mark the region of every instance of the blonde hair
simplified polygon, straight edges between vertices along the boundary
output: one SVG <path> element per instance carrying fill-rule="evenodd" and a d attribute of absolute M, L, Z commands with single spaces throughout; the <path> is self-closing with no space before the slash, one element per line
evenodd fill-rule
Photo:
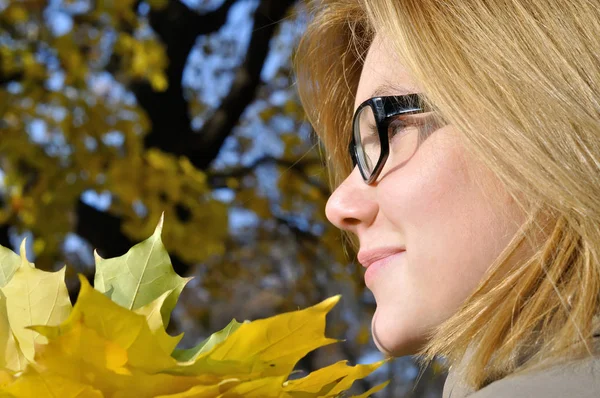
<path fill-rule="evenodd" d="M 424 100 L 459 131 L 467 149 L 495 174 L 529 218 L 490 269 L 478 287 L 453 316 L 433 330 L 425 347 L 417 354 L 424 364 L 439 355 L 447 358 L 451 364 L 468 358 L 463 377 L 476 389 L 511 374 L 598 354 L 599 348 L 594 345 L 594 333 L 599 331 L 600 287 L 600 5 L 591 1 L 510 0 L 502 1 L 450 0 L 313 0 L 314 17 L 299 46 L 296 57 L 298 89 L 309 118 L 325 146 L 334 188 L 352 171 L 347 149 L 354 98 L 364 57 L 375 33 L 384 37 L 423 89 Z"/>

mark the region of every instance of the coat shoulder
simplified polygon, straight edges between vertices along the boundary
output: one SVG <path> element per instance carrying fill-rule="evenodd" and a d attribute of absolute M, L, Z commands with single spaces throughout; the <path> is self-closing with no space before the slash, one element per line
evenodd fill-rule
<path fill-rule="evenodd" d="M 563 398 L 567 397 L 590 398 L 600 398 L 600 356 L 554 366 L 546 369 L 512 375 L 492 383 L 480 390 L 467 396 L 471 398 Z"/>

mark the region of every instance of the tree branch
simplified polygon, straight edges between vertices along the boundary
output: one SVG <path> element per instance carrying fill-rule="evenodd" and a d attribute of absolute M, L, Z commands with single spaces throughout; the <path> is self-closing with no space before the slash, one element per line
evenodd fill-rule
<path fill-rule="evenodd" d="M 152 127 L 150 132 L 145 138 L 145 147 L 158 147 L 167 152 L 180 155 L 185 151 L 186 143 L 194 134 L 191 128 L 191 120 L 188 110 L 188 103 L 183 92 L 182 77 L 189 55 L 195 44 L 198 36 L 213 33 L 225 24 L 229 10 L 236 0 L 226 0 L 216 11 L 201 15 L 190 9 L 180 1 L 170 1 L 165 9 L 150 12 L 149 20 L 151 25 L 166 47 L 166 54 L 169 62 L 166 72 L 168 84 L 167 90 L 163 92 L 155 92 L 147 82 L 140 82 L 133 85 L 132 89 L 136 96 L 139 104 L 146 112 L 150 119 Z"/>
<path fill-rule="evenodd" d="M 329 196 L 330 192 L 329 188 L 314 179 L 309 177 L 306 173 L 306 167 L 313 165 L 319 161 L 313 160 L 307 160 L 294 161 L 272 157 L 267 155 L 256 159 L 253 163 L 248 166 L 238 167 L 227 171 L 212 173 L 208 175 L 209 185 L 214 188 L 222 188 L 227 187 L 227 179 L 232 177 L 239 178 L 251 173 L 260 165 L 273 164 L 284 167 L 288 170 L 292 170 L 296 172 L 309 184 L 317 188 L 325 196 Z"/>
<path fill-rule="evenodd" d="M 5 85 L 10 82 L 17 81 L 22 81 L 24 76 L 23 72 L 21 71 L 17 71 L 19 72 L 14 72 L 10 74 L 0 74 L 0 87 Z M 2 61 L 0 57 L 0 62 Z"/>
<path fill-rule="evenodd" d="M 211 34 L 217 31 L 225 24 L 230 8 L 238 0 L 226 0 L 217 10 L 201 15 L 190 9 L 180 1 L 170 1 L 165 9 L 151 12 L 149 17 L 151 25 L 166 46 L 169 62 L 168 75 L 170 84 L 181 85 L 181 78 L 190 52 L 194 46 L 198 36 Z"/>
<path fill-rule="evenodd" d="M 140 104 L 146 111 L 152 121 L 152 131 L 146 136 L 145 143 L 146 147 L 156 147 L 174 154 L 187 156 L 196 167 L 206 170 L 218 155 L 223 144 L 239 121 L 242 114 L 247 107 L 255 98 L 256 91 L 261 82 L 260 75 L 269 50 L 269 45 L 279 21 L 285 16 L 288 10 L 298 0 L 263 0 L 256 10 L 254 16 L 253 31 L 244 62 L 237 71 L 230 91 L 214 114 L 204 125 L 201 131 L 197 133 L 191 130 L 191 120 L 181 83 L 183 69 L 198 34 L 207 34 L 224 24 L 227 12 L 234 1 L 230 0 L 225 2 L 221 8 L 213 13 L 199 16 L 177 1 L 164 10 L 151 16 L 151 24 L 165 43 L 170 63 L 167 72 L 169 87 L 164 93 L 155 93 L 148 84 L 138 84 L 133 88 Z"/>
<path fill-rule="evenodd" d="M 269 45 L 278 24 L 296 0 L 263 0 L 255 12 L 253 30 L 245 60 L 236 73 L 230 92 L 223 100 L 220 107 L 205 124 L 200 132 L 189 137 L 185 145 L 186 149 L 184 154 L 188 156 L 191 162 L 200 169 L 207 169 L 217 156 L 224 142 L 238 122 L 244 110 L 254 100 L 257 88 L 261 82 L 260 75 L 269 50 Z"/>
<path fill-rule="evenodd" d="M 0 225 L 0 245 L 1 245 L 12 250 L 10 239 L 9 231 L 10 225 L 6 224 L 2 224 L 4 225 Z"/>
<path fill-rule="evenodd" d="M 261 82 L 260 75 L 269 50 L 269 45 L 278 23 L 297 0 L 262 0 L 254 15 L 254 28 L 245 59 L 237 74 L 230 91 L 213 117 L 207 121 L 200 133 L 192 132 L 187 102 L 183 93 L 182 76 L 189 55 L 199 35 L 215 32 L 226 22 L 227 14 L 236 0 L 226 0 L 220 8 L 210 13 L 199 15 L 179 1 L 170 1 L 164 10 L 150 12 L 150 24 L 165 44 L 169 61 L 167 72 L 169 87 L 165 92 L 156 92 L 146 83 L 133 84 L 132 89 L 140 105 L 147 112 L 152 124 L 151 132 L 145 137 L 145 147 L 157 147 L 166 152 L 188 156 L 194 165 L 201 169 L 207 169 L 218 154 L 225 140 L 238 122 L 242 113 L 254 99 L 257 88 Z M 105 257 L 114 257 L 124 254 L 135 243 L 121 232 L 122 219 L 96 209 L 80 201 L 77 206 L 78 218 L 76 232 L 84 238 Z M 170 256 L 174 267 L 179 274 L 186 274 L 188 266 L 175 256 Z"/>
<path fill-rule="evenodd" d="M 319 244 L 321 237 L 313 234 L 298 227 L 295 222 L 290 219 L 280 216 L 274 216 L 275 221 L 289 229 L 292 232 L 299 238 L 298 240 L 302 242 L 310 242 L 314 243 Z"/>
<path fill-rule="evenodd" d="M 203 14 L 199 14 L 189 8 L 179 0 L 168 1 L 168 6 L 161 10 L 153 10 L 150 14 L 150 22 L 154 30 L 166 44 L 173 43 L 182 44 L 178 40 L 190 38 L 195 38 L 200 35 L 205 35 L 216 32 L 225 24 L 230 7 L 238 0 L 225 0 L 219 8 L 211 12 Z"/>
<path fill-rule="evenodd" d="M 155 92 L 148 83 L 133 83 L 132 89 L 141 107 L 145 110 L 151 121 L 152 127 L 150 132 L 146 137 L 146 147 L 158 147 L 167 152 L 182 154 L 181 146 L 185 147 L 185 140 L 192 135 L 191 122 L 182 86 L 182 75 L 189 55 L 199 35 L 208 34 L 216 31 L 225 24 L 229 10 L 236 0 L 227 0 L 215 11 L 201 15 L 190 9 L 179 0 L 171 0 L 164 9 L 151 11 L 149 17 L 151 26 L 164 43 L 169 63 L 166 72 L 169 85 L 165 92 Z M 77 217 L 76 232 L 90 243 L 104 257 L 115 257 L 125 254 L 135 243 L 123 234 L 121 218 L 88 205 L 80 200 L 76 205 Z M 176 256 L 171 255 L 172 264 L 176 272 L 184 275 L 189 267 Z"/>

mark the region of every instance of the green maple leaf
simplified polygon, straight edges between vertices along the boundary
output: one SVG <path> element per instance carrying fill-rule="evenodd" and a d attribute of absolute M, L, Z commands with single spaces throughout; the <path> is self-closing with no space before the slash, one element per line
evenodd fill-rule
<path fill-rule="evenodd" d="M 202 354 L 209 351 L 219 344 L 224 341 L 243 324 L 233 319 L 227 326 L 220 331 L 214 333 L 195 347 L 188 349 L 177 349 L 173 352 L 172 356 L 179 361 L 182 362 L 192 361 Z"/>
<path fill-rule="evenodd" d="M 94 283 L 95 289 L 103 293 L 117 303 L 130 310 L 135 310 L 149 304 L 168 291 L 172 291 L 165 299 L 160 310 L 164 327 L 168 325 L 171 313 L 175 306 L 183 288 L 191 278 L 182 278 L 174 272 L 170 259 L 161 239 L 161 235 L 164 218 L 163 214 L 152 236 L 133 247 L 124 256 L 108 259 L 102 259 L 96 252 L 96 271 Z"/>

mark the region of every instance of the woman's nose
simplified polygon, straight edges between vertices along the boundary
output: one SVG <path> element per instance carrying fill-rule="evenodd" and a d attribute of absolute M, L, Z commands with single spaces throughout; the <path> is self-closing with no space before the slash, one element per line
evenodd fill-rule
<path fill-rule="evenodd" d="M 378 208 L 377 202 L 374 199 L 374 187 L 365 184 L 357 167 L 355 167 L 351 174 L 340 184 L 327 201 L 325 212 L 328 220 L 338 228 L 357 234 L 358 230 L 363 226 L 367 226 L 373 223 L 377 214 Z"/>

